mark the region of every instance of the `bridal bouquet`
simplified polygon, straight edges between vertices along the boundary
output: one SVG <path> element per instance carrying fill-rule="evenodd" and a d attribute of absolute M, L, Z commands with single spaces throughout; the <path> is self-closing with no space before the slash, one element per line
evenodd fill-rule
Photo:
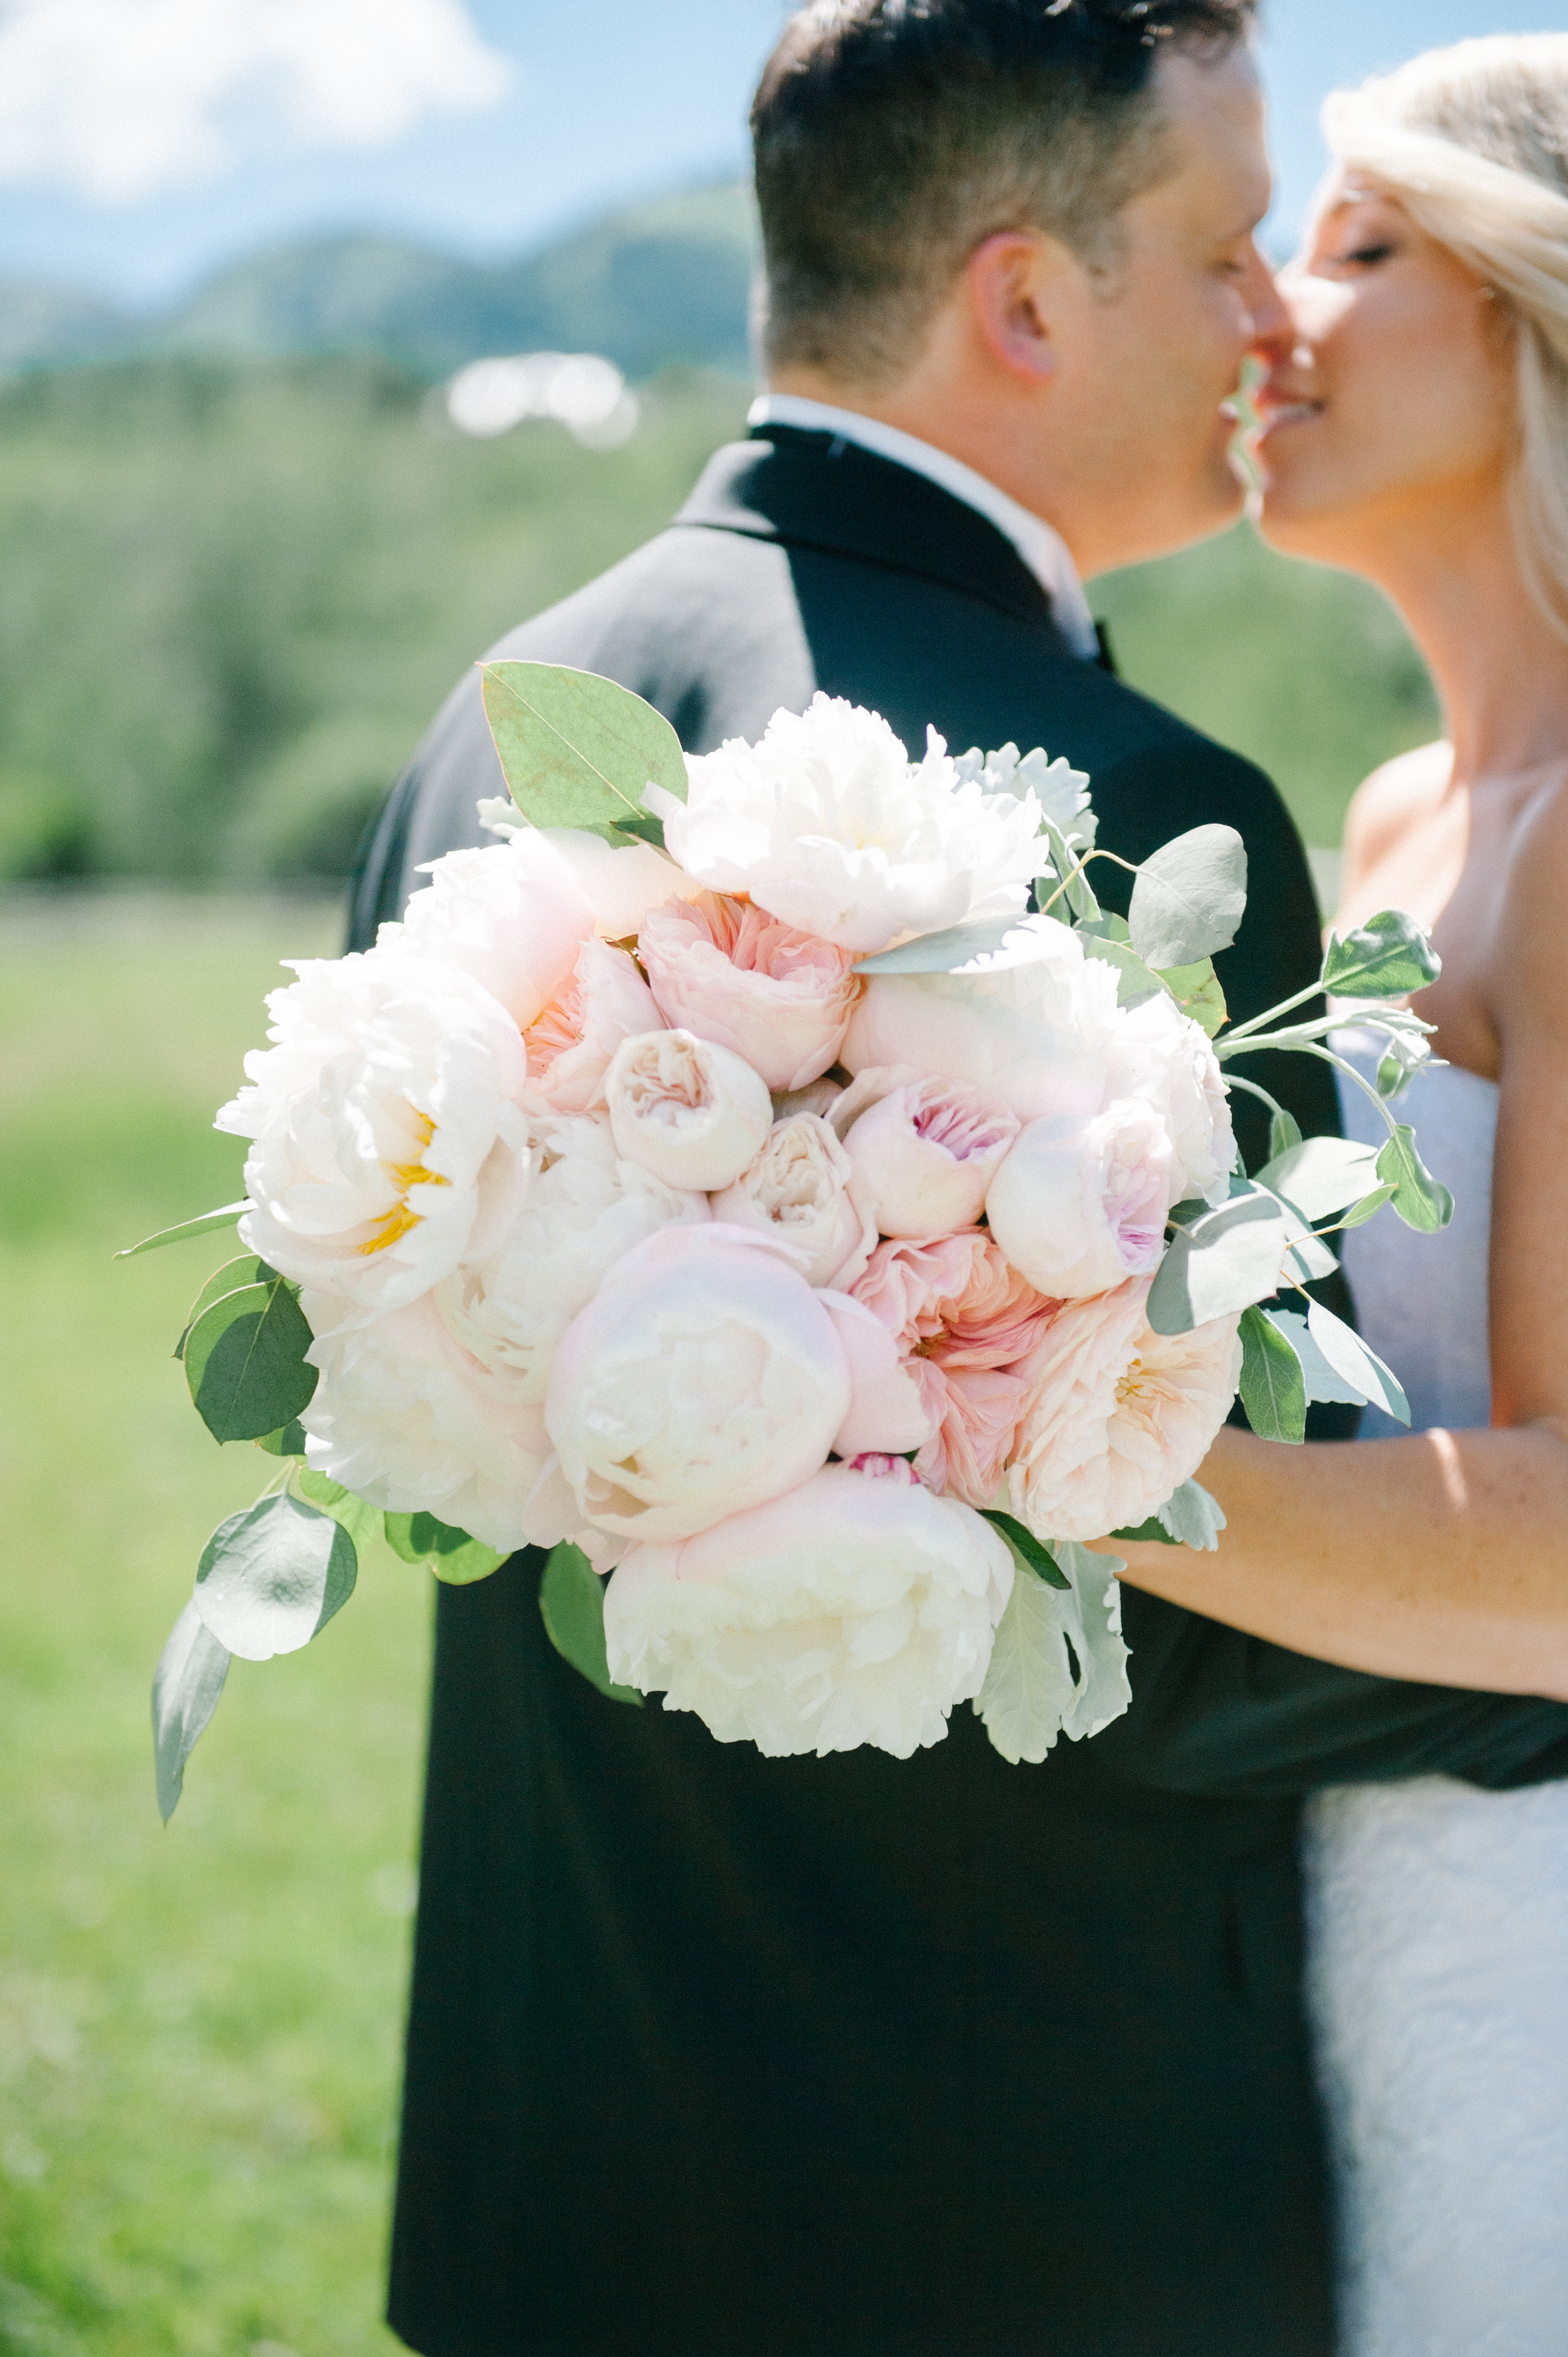
<path fill-rule="evenodd" d="M 1085 777 L 1038 751 L 950 754 L 934 732 L 918 763 L 877 715 L 829 699 L 693 759 L 642 700 L 589 673 L 502 662 L 484 673 L 484 696 L 512 801 L 480 806 L 495 846 L 448 855 L 369 952 L 298 963 L 220 1127 L 251 1139 L 245 1200 L 134 1249 L 237 1222 L 242 1249 L 201 1289 L 178 1347 L 195 1405 L 219 1441 L 252 1440 L 280 1462 L 265 1495 L 215 1532 L 158 1668 L 154 1702 L 160 1803 L 166 1817 L 233 1655 L 258 1661 L 306 1644 L 353 1592 L 360 1553 L 377 1542 L 452 1582 L 482 1578 L 525 1544 L 549 1549 L 540 1604 L 553 1643 L 608 1698 L 636 1706 L 648 1693 L 773 1756 L 875 1746 L 902 1758 L 943 1738 L 954 1705 L 971 1701 L 1010 1761 L 1099 1732 L 1129 1701 L 1114 1555 L 1087 1543 L 1132 1536 L 1212 1549 L 1223 1517 L 1192 1479 L 1240 1392 L 1258 1432 L 1299 1442 L 1309 1400 L 1355 1398 L 1408 1415 L 1396 1378 L 1305 1289 L 1337 1265 L 1324 1233 L 1391 1208 L 1414 1227 L 1438 1228 L 1452 1210 L 1391 1110 L 1382 1150 L 1302 1136 L 1273 1100 L 1271 1160 L 1252 1178 L 1238 1171 L 1224 1066 L 1265 1047 L 1336 1058 L 1324 1019 L 1287 1020 L 1316 991 L 1231 1031 L 1213 963 L 1245 908 L 1245 852 L 1233 831 L 1203 826 L 1135 869 L 1128 919 L 1103 912 L 1088 878 L 1099 852 Z M 1367 1002 L 1419 988 L 1437 965 L 1412 922 L 1392 913 L 1329 947 L 1321 986 Z M 1367 1009 L 1389 1042 L 1377 1099 L 1392 1100 L 1426 1051 L 1424 1025 L 1391 1004 Z"/>

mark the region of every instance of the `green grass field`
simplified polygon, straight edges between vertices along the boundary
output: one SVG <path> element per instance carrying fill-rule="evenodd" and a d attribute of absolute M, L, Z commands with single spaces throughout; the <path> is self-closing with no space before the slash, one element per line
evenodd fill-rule
<path fill-rule="evenodd" d="M 185 1308 L 228 1242 L 222 1235 L 114 1265 L 113 1247 L 239 1193 L 239 1146 L 206 1126 L 263 1028 L 260 1000 L 283 954 L 333 952 L 340 927 L 334 906 L 163 901 L 0 913 L 0 1277 L 6 1310 L 0 1437 L 7 1537 L 0 1601 L 0 2351 L 40 2357 L 365 2357 L 397 2346 L 378 2320 L 414 1847 L 430 1596 L 424 1575 L 390 1563 L 367 1568 L 351 1605 L 306 1653 L 262 1666 L 237 1663 L 166 1832 L 154 1806 L 147 1706 L 150 1674 L 212 1524 L 259 1492 L 272 1466 L 249 1446 L 219 1449 L 197 1420 L 170 1353 Z"/>

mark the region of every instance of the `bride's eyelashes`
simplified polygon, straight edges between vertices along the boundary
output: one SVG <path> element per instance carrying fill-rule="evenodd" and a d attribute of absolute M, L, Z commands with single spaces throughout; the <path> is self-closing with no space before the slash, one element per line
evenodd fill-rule
<path fill-rule="evenodd" d="M 1391 258 L 1398 250 L 1392 241 L 1380 241 L 1355 248 L 1341 257 L 1342 264 L 1368 267 L 1372 267 Z"/>

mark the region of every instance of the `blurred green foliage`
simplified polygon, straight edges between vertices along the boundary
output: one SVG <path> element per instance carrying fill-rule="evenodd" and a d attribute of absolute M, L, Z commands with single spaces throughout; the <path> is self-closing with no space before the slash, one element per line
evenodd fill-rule
<path fill-rule="evenodd" d="M 582 449 L 554 423 L 533 422 L 493 441 L 462 440 L 441 425 L 423 379 L 373 356 L 251 362 L 171 357 L 38 372 L 0 390 L 0 877 L 126 876 L 251 881 L 342 875 L 365 823 L 456 675 L 506 629 L 568 593 L 660 528 L 681 501 L 712 447 L 741 429 L 746 393 L 734 380 L 669 372 L 648 389 L 645 424 L 619 451 Z M 1387 607 L 1361 584 L 1273 557 L 1243 528 L 1201 549 L 1095 584 L 1127 676 L 1273 770 L 1312 842 L 1334 843 L 1348 792 L 1372 764 L 1434 731 L 1423 671 Z"/>
<path fill-rule="evenodd" d="M 209 1125 L 265 1023 L 261 1000 L 285 954 L 331 954 L 341 927 L 336 907 L 171 899 L 13 909 L 0 944 L 0 1274 L 11 1345 L 0 1358 L 0 1466 L 8 1512 L 0 1612 L 0 2351 L 39 2357 L 381 2357 L 396 2344 L 379 2322 L 431 1604 L 429 1579 L 381 1551 L 339 1620 L 304 1653 L 261 1666 L 236 1663 L 166 1833 L 155 1808 L 147 1696 L 153 1667 L 212 1526 L 257 1495 L 276 1466 L 250 1446 L 218 1448 L 192 1412 L 171 1350 L 193 1295 L 232 1243 L 221 1235 L 113 1266 L 115 1246 L 236 1194 L 241 1146 Z"/>

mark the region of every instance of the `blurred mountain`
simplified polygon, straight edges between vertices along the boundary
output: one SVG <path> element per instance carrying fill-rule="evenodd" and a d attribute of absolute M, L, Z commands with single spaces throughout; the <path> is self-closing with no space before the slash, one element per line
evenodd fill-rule
<path fill-rule="evenodd" d="M 498 265 L 477 264 L 391 239 L 359 235 L 319 239 L 260 254 L 220 272 L 177 310 L 155 320 L 134 319 L 86 296 L 0 285 L 0 370 L 111 354 L 188 352 L 233 360 L 372 352 L 429 378 L 443 377 L 475 357 L 537 349 L 599 351 L 636 379 L 671 364 L 693 363 L 744 374 L 747 368 L 746 316 L 756 240 L 749 191 L 740 184 L 687 191 L 618 210 L 521 260 Z"/>

